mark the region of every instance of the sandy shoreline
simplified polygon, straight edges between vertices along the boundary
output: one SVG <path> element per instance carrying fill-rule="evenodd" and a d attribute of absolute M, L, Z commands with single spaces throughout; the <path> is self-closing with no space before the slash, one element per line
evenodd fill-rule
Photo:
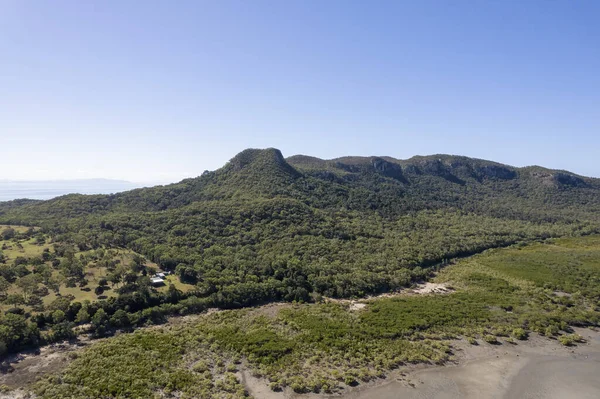
<path fill-rule="evenodd" d="M 540 398 L 560 399 L 575 398 L 600 398 L 600 356 L 586 359 L 574 359 L 556 356 L 539 356 L 535 355 L 527 358 L 515 359 L 504 357 L 474 361 L 462 366 L 427 370 L 410 374 L 414 387 L 409 386 L 403 381 L 395 381 L 359 392 L 350 393 L 341 397 L 349 399 L 364 399 L 368 398 L 381 399 L 425 399 L 492 398 L 496 399 L 525 398 L 535 399 Z"/>
<path fill-rule="evenodd" d="M 476 346 L 459 345 L 458 365 L 425 368 L 417 370 L 403 370 L 404 377 L 392 379 L 376 387 L 357 390 L 340 396 L 345 399 L 479 399 L 483 398 L 504 399 L 520 398 L 525 399 L 585 399 L 600 398 L 600 333 L 583 329 L 578 331 L 588 342 L 572 348 L 562 347 L 555 341 L 541 337 L 533 337 L 528 341 L 520 342 L 516 345 L 505 343 L 498 345 L 483 344 Z"/>
<path fill-rule="evenodd" d="M 462 341 L 454 342 L 456 364 L 441 366 L 408 366 L 395 371 L 387 378 L 373 384 L 367 384 L 338 395 L 296 394 L 288 390 L 284 392 L 274 392 L 269 390 L 264 381 L 254 378 L 244 378 L 244 382 L 252 396 L 258 399 L 286 399 L 290 398 L 335 399 L 537 399 L 600 399 L 600 332 L 584 329 L 576 329 L 588 341 L 575 347 L 563 347 L 555 340 L 533 335 L 526 341 L 520 341 L 515 344 L 504 342 L 500 345 L 491 345 L 483 342 L 476 347 Z"/>

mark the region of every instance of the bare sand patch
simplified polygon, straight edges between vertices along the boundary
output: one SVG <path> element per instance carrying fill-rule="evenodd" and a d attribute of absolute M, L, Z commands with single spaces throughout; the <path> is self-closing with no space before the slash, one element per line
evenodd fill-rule
<path fill-rule="evenodd" d="M 554 295 L 556 295 L 558 297 L 568 297 L 568 298 L 572 297 L 572 294 L 560 291 L 554 291 Z"/>
<path fill-rule="evenodd" d="M 351 311 L 355 311 L 364 309 L 367 305 L 365 303 L 361 303 L 355 302 L 350 305 L 350 309 Z"/>
<path fill-rule="evenodd" d="M 33 398 L 33 396 L 27 392 L 21 389 L 17 389 L 19 390 L 16 390 L 4 393 L 0 393 L 0 399 L 20 399 Z"/>
<path fill-rule="evenodd" d="M 447 294 L 455 291 L 447 283 L 442 283 L 424 282 L 426 283 L 421 283 L 412 288 L 403 289 L 398 291 L 384 293 L 378 295 L 368 296 L 362 299 L 341 299 L 325 297 L 324 300 L 327 302 L 331 302 L 349 304 L 349 309 L 353 311 L 364 309 L 367 305 L 369 301 L 385 298 L 390 298 L 403 296 L 437 294 Z"/>
<path fill-rule="evenodd" d="M 0 369 L 0 385 L 5 385 L 11 389 L 23 388 L 33 383 L 42 376 L 48 373 L 57 371 L 63 368 L 68 362 L 67 354 L 78 349 L 87 344 L 85 340 L 80 341 L 66 342 L 43 347 L 37 350 L 27 351 L 10 355 L 2 361 Z M 23 392 L 17 391 L 4 394 L 8 398 L 18 397 Z M 4 398 L 0 395 L 0 399 Z"/>
<path fill-rule="evenodd" d="M 419 285 L 413 292 L 416 294 L 442 294 L 452 292 L 453 290 L 449 288 L 447 284 L 441 283 L 437 283 L 428 282 Z"/>
<path fill-rule="evenodd" d="M 238 378 L 252 397 L 258 399 L 285 399 L 290 397 L 290 392 L 281 391 L 277 392 L 271 390 L 267 383 L 264 379 L 253 376 L 247 367 L 241 367 L 237 375 Z"/>

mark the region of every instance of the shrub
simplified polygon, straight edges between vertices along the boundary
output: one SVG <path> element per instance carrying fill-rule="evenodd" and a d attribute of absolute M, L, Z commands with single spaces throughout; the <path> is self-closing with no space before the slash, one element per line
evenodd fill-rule
<path fill-rule="evenodd" d="M 348 375 L 347 374 L 344 378 L 344 383 L 349 386 L 353 386 L 357 385 L 357 382 L 354 376 Z"/>
<path fill-rule="evenodd" d="M 484 338 L 485 341 L 490 344 L 497 344 L 499 343 L 496 337 L 496 336 L 488 334 L 489 335 L 485 335 Z"/>
<path fill-rule="evenodd" d="M 270 389 L 277 392 L 282 390 L 282 388 L 279 382 L 280 381 L 274 381 L 269 384 Z"/>
<path fill-rule="evenodd" d="M 236 372 L 237 370 L 237 368 L 235 364 L 233 363 L 231 363 L 227 365 L 226 370 L 229 372 Z"/>
<path fill-rule="evenodd" d="M 528 335 L 526 331 L 522 328 L 515 328 L 514 330 L 513 328 L 512 335 L 513 337 L 519 340 L 526 340 L 528 337 Z"/>
<path fill-rule="evenodd" d="M 574 342 L 572 338 L 568 335 L 563 335 L 558 338 L 558 339 L 561 344 L 565 346 L 570 346 L 574 345 Z"/>
<path fill-rule="evenodd" d="M 307 389 L 302 383 L 298 382 L 293 382 L 290 387 L 296 393 L 303 393 L 307 392 Z"/>
<path fill-rule="evenodd" d="M 585 340 L 581 335 L 577 334 L 565 334 L 567 335 L 563 335 L 558 338 L 561 344 L 565 346 L 572 346 L 576 343 L 581 343 L 585 342 Z"/>
<path fill-rule="evenodd" d="M 558 334 L 559 333 L 559 329 L 558 326 L 554 325 L 549 325 L 551 326 L 546 327 L 544 334 L 545 336 L 550 337 L 551 337 Z"/>

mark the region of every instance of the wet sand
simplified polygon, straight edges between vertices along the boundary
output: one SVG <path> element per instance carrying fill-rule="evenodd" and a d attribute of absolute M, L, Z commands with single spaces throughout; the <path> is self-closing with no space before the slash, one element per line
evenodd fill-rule
<path fill-rule="evenodd" d="M 379 386 L 347 393 L 341 397 L 345 399 L 477 399 L 485 398 L 500 399 L 595 399 L 600 398 L 600 335 L 596 332 L 581 329 L 581 334 L 588 339 L 588 343 L 574 348 L 565 348 L 553 341 L 535 336 L 531 341 L 514 345 L 506 343 L 498 346 L 483 344 L 477 347 L 464 347 L 461 354 L 463 358 L 458 365 L 429 368 L 404 372 L 404 377 L 391 380 Z"/>
<path fill-rule="evenodd" d="M 527 364 L 513 380 L 504 397 L 509 398 L 538 399 L 536 398 L 561 399 L 572 398 L 585 399 L 600 398 L 600 356 L 597 354 L 586 359 L 563 359 L 550 357 L 534 359 Z"/>
<path fill-rule="evenodd" d="M 526 359 L 511 359 L 507 358 L 487 359 L 470 363 L 465 366 L 422 371 L 412 374 L 414 387 L 408 386 L 406 382 L 393 382 L 363 391 L 347 394 L 343 398 L 364 399 L 368 398 L 377 399 L 478 399 L 485 398 L 510 399 L 514 398 L 529 399 L 547 398 L 552 399 L 595 399 L 600 398 L 600 356 L 586 360 L 557 357 L 536 356 Z"/>

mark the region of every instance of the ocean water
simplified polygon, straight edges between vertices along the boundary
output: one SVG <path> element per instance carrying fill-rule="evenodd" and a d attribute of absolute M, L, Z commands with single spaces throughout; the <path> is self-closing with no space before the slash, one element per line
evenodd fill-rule
<path fill-rule="evenodd" d="M 45 200 L 68 194 L 76 193 L 81 194 L 110 194 L 130 190 L 142 186 L 133 183 L 122 181 L 100 180 L 83 180 L 79 181 L 56 181 L 24 182 L 0 181 L 0 201 L 7 201 L 24 198 L 31 199 Z"/>

